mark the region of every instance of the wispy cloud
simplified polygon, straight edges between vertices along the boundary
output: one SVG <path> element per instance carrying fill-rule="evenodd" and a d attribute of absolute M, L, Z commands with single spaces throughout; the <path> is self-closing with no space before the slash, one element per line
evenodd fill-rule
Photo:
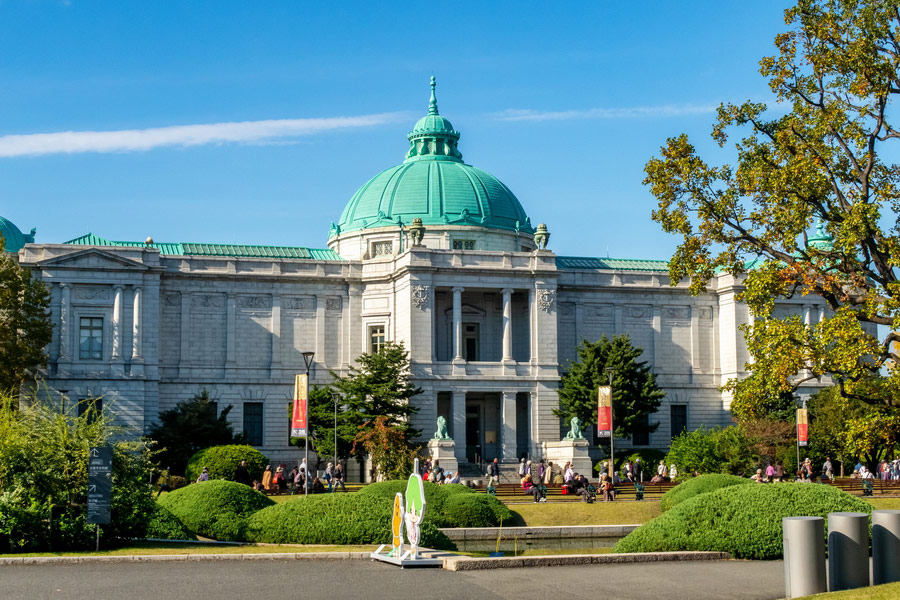
<path fill-rule="evenodd" d="M 167 127 L 106 131 L 76 131 L 0 136 L 0 157 L 36 156 L 54 154 L 127 152 L 144 151 L 167 146 L 179 146 L 183 147 L 227 143 L 256 143 L 309 135 L 354 127 L 368 127 L 394 122 L 406 117 L 406 113 L 395 112 L 345 117 L 267 120 L 171 126 Z"/>
<path fill-rule="evenodd" d="M 638 107 L 610 108 L 594 108 L 577 110 L 555 111 L 540 111 L 528 109 L 510 109 L 491 115 L 496 119 L 506 121 L 539 121 L 585 119 L 622 119 L 645 118 L 660 118 L 709 114 L 715 113 L 717 105 L 701 105 L 685 104 L 683 105 L 669 105 Z"/>

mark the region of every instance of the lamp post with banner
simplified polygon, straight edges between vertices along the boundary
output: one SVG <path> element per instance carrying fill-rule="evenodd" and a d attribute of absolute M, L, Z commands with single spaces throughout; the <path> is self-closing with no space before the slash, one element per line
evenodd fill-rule
<path fill-rule="evenodd" d="M 598 386 L 598 408 L 597 431 L 598 438 L 608 437 L 610 441 L 610 459 L 608 465 L 608 474 L 612 481 L 614 474 L 614 445 L 613 422 L 612 387 L 612 381 L 614 368 L 609 367 L 604 370 L 608 373 L 609 386 Z"/>
<path fill-rule="evenodd" d="M 334 467 L 336 468 L 338 462 L 337 447 L 338 434 L 337 433 L 337 419 L 338 409 L 340 401 L 340 394 L 334 390 L 332 393 L 332 397 L 334 405 L 334 451 L 333 449 L 334 457 Z"/>
<path fill-rule="evenodd" d="M 806 406 L 807 401 L 807 397 L 801 397 L 802 405 L 796 412 L 797 442 L 797 471 L 801 470 L 800 455 L 800 446 L 808 447 L 808 410 Z"/>
<path fill-rule="evenodd" d="M 306 374 L 297 374 L 295 378 L 294 403 L 291 427 L 291 437 L 305 437 L 305 458 L 306 470 L 304 474 L 304 494 L 308 496 L 309 484 L 309 439 L 310 435 L 308 419 L 309 379 L 314 356 L 314 352 L 308 351 L 302 353 L 306 369 Z"/>

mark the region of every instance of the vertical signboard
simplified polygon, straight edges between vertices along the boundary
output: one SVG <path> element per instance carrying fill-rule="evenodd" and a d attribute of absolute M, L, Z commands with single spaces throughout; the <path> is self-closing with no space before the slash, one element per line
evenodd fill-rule
<path fill-rule="evenodd" d="M 797 432 L 798 446 L 808 446 L 808 409 L 804 408 L 799 408 L 797 411 Z"/>
<path fill-rule="evenodd" d="M 598 437 L 608 438 L 612 436 L 612 395 L 610 386 L 600 386 L 598 390 L 598 396 L 597 431 Z"/>
<path fill-rule="evenodd" d="M 294 400 L 291 423 L 291 437 L 306 437 L 308 428 L 307 420 L 308 388 L 308 376 L 305 374 L 297 374 L 295 377 Z"/>
<path fill-rule="evenodd" d="M 87 517 L 87 522 L 93 524 L 109 524 L 111 519 L 110 504 L 112 481 L 111 483 L 113 447 L 91 447 L 89 451 L 88 472 Z"/>

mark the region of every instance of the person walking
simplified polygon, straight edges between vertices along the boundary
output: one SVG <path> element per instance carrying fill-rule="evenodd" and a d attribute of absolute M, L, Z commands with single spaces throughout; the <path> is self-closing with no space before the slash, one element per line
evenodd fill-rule
<path fill-rule="evenodd" d="M 324 475 L 327 485 L 327 491 L 330 493 L 333 489 L 333 463 L 329 462 L 326 467 Z"/>
<path fill-rule="evenodd" d="M 765 472 L 766 482 L 774 482 L 775 469 L 771 462 L 767 464 Z"/>
<path fill-rule="evenodd" d="M 498 458 L 494 458 L 492 462 L 489 464 L 488 471 L 488 476 L 491 482 L 495 484 L 499 484 L 500 478 L 500 470 Z"/>
<path fill-rule="evenodd" d="M 342 491 L 346 492 L 346 488 L 344 484 L 344 474 L 341 462 L 336 463 L 333 476 L 334 480 L 334 492 L 336 492 L 338 487 L 340 487 Z"/>
<path fill-rule="evenodd" d="M 262 478 L 262 486 L 264 490 L 269 490 L 273 489 L 272 481 L 273 477 L 273 474 L 271 465 L 266 465 Z"/>
<path fill-rule="evenodd" d="M 564 483 L 570 483 L 574 478 L 574 472 L 570 462 L 566 462 L 564 470 Z"/>
<path fill-rule="evenodd" d="M 830 457 L 826 457 L 826 459 L 822 467 L 822 472 L 824 477 L 830 480 L 834 479 L 833 478 L 833 467 L 831 462 Z"/>

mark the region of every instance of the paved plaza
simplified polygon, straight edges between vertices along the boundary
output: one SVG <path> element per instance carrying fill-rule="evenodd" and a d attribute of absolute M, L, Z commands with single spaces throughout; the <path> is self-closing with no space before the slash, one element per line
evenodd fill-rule
<path fill-rule="evenodd" d="M 406 570 L 365 560 L 316 560 L 282 561 L 255 560 L 249 561 L 207 561 L 139 563 L 4 566 L 0 568 L 3 600 L 39 600 L 50 599 L 89 600 L 123 598 L 131 600 L 152 600 L 184 598 L 226 600 L 254 598 L 400 599 L 544 599 L 589 600 L 611 596 L 619 600 L 645 599 L 684 600 L 726 599 L 759 600 L 782 598 L 784 594 L 783 563 L 779 561 L 744 561 L 684 562 L 489 570 L 472 572 L 449 572 L 438 569 Z"/>

